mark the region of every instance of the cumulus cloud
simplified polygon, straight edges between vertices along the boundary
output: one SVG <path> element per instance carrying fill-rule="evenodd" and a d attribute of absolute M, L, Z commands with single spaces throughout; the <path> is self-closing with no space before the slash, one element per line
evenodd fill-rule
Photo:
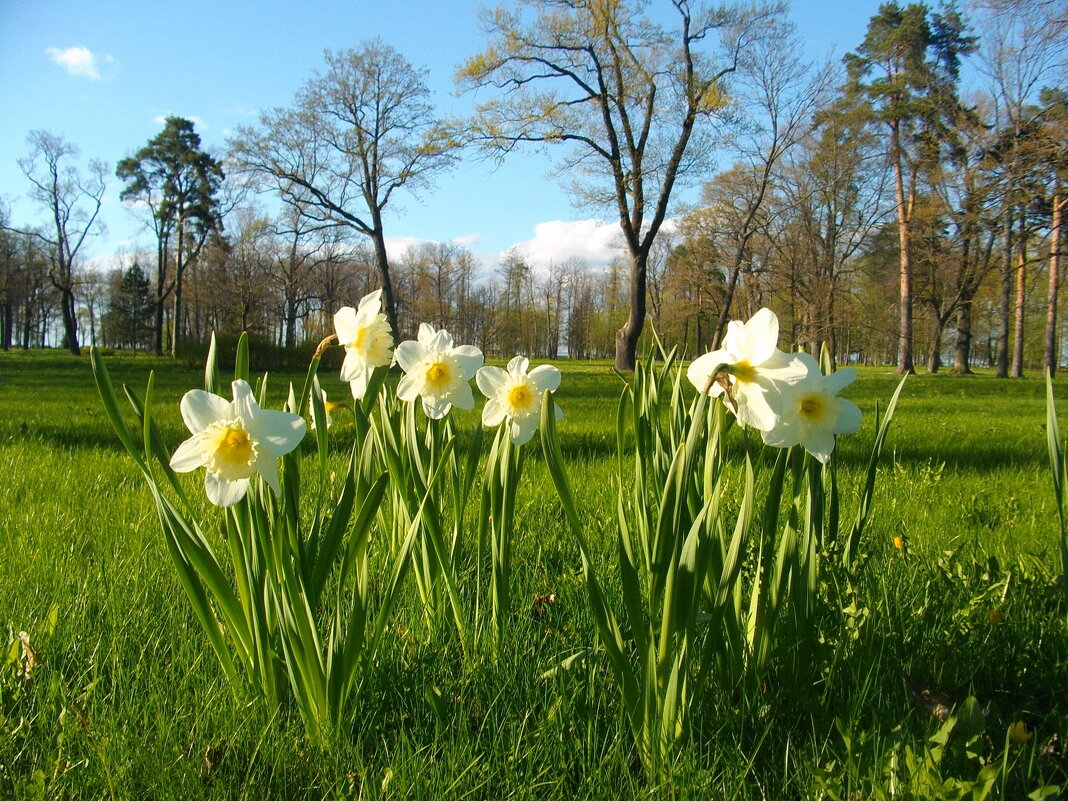
<path fill-rule="evenodd" d="M 402 259 L 408 250 L 430 240 L 413 237 L 385 237 L 385 243 L 388 259 L 392 262 L 398 261 Z"/>
<path fill-rule="evenodd" d="M 596 219 L 574 221 L 550 221 L 535 225 L 534 238 L 517 244 L 513 247 L 532 267 L 543 268 L 572 259 L 581 259 L 592 267 L 606 266 L 614 259 L 619 257 L 622 243 L 620 225 Z"/>
<path fill-rule="evenodd" d="M 451 240 L 454 243 L 465 247 L 469 247 L 482 240 L 483 238 L 481 234 L 470 234 L 467 235 L 456 237 Z"/>
<path fill-rule="evenodd" d="M 97 80 L 101 79 L 100 63 L 111 64 L 115 61 L 109 54 L 101 59 L 86 47 L 82 46 L 75 46 L 63 49 L 55 47 L 50 47 L 45 50 L 45 54 L 56 64 L 64 68 L 70 76 Z"/>

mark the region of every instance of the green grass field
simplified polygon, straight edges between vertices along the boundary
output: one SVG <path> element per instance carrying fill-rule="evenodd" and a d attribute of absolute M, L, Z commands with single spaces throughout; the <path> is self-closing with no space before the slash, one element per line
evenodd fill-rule
<path fill-rule="evenodd" d="M 497 659 L 488 649 L 465 657 L 451 638 L 426 626 L 413 589 L 395 610 L 381 662 L 360 691 L 358 713 L 344 742 L 329 751 L 310 746 L 294 710 L 234 699 L 176 578 L 148 489 L 107 423 L 87 361 L 52 352 L 0 353 L 0 647 L 0 798 L 276 798 L 575 799 L 1045 798 L 1068 790 L 1068 640 L 1060 581 L 1059 532 L 1046 452 L 1044 380 L 940 375 L 908 379 L 881 462 L 872 521 L 864 534 L 862 565 L 847 585 L 833 586 L 812 684 L 802 692 L 772 670 L 757 692 L 712 691 L 691 721 L 692 730 L 669 779 L 650 783 L 637 765 L 616 694 L 596 658 L 548 679 L 541 675 L 595 640 L 575 549 L 535 440 L 518 500 L 519 537 L 514 554 L 515 610 Z M 582 516 L 610 576 L 615 495 L 615 406 L 622 384 L 605 363 L 561 363 L 559 434 Z M 167 361 L 125 355 L 106 359 L 114 381 L 142 390 L 149 370 L 155 370 L 155 416 L 171 449 L 186 437 L 177 406 L 183 392 L 202 384 L 202 373 Z M 885 405 L 899 380 L 890 369 L 864 369 L 845 392 L 866 414 L 861 433 L 838 440 L 844 516 L 851 515 L 874 435 L 875 404 Z M 983 733 L 967 748 L 930 742 L 942 725 L 923 704 L 942 692 L 950 709 L 974 696 Z M 331 437 L 337 469 L 342 471 L 353 437 L 341 411 Z M 294 374 L 268 377 L 274 405 L 280 405 Z M 919 778 L 905 790 L 887 785 L 891 765 Z M 331 400 L 348 395 L 335 373 L 320 376 Z M 478 425 L 477 411 L 457 415 L 462 429 Z M 1055 384 L 1062 416 L 1068 412 L 1068 391 Z M 192 492 L 204 481 L 200 471 L 185 478 Z"/>

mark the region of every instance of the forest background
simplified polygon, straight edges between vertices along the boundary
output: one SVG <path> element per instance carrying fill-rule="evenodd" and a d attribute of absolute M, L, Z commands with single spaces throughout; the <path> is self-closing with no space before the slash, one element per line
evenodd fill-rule
<path fill-rule="evenodd" d="M 648 325 L 689 358 L 718 345 L 727 321 L 768 305 L 779 312 L 786 347 L 815 349 L 826 340 L 839 363 L 896 364 L 900 372 L 991 366 L 1000 377 L 1059 363 L 1063 347 L 1058 301 L 1068 110 L 1065 86 L 1068 18 L 1062 3 L 1039 0 L 983 0 L 964 7 L 884 4 L 842 60 L 813 60 L 786 7 L 745 5 L 529 3 L 481 12 L 484 48 L 456 67 L 456 86 L 479 102 L 467 117 L 438 112 L 427 72 L 380 38 L 328 53 L 291 99 L 232 132 L 225 149 L 202 146 L 195 119 L 167 115 L 148 142 L 119 142 L 127 154 L 113 165 L 81 157 L 76 137 L 35 128 L 17 161 L 27 194 L 0 204 L 0 343 L 4 349 L 62 345 L 76 353 L 83 344 L 199 357 L 209 333 L 252 332 L 264 350 L 312 346 L 329 331 L 332 312 L 388 281 L 393 325 L 401 340 L 427 320 L 494 355 L 609 357 L 627 368 Z M 549 165 L 580 208 L 610 219 L 587 227 L 611 255 L 606 262 L 570 254 L 538 262 L 520 245 L 491 261 L 461 235 L 446 242 L 389 237 L 397 198 L 430 197 L 441 178 L 477 157 L 500 162 L 529 147 Z M 114 252 L 89 256 L 115 186 L 143 235 Z M 52 57 L 78 69 L 105 69 L 70 49 Z M 591 42 L 586 63 L 559 42 L 580 34 Z M 590 83 L 613 51 L 616 79 Z M 615 22 L 596 42 L 597 13 Z"/>

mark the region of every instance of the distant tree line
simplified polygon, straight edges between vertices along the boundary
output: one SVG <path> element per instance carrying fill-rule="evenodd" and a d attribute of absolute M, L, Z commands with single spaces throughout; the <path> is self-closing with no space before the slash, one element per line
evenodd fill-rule
<path fill-rule="evenodd" d="M 486 12 L 487 49 L 459 67 L 460 87 L 491 92 L 468 120 L 441 119 L 432 108 L 425 74 L 380 40 L 326 55 L 325 69 L 309 78 L 288 106 L 264 112 L 257 125 L 238 130 L 226 154 L 208 154 L 189 120 L 170 117 L 159 134 L 116 166 L 124 198 L 152 235 L 152 250 L 115 254 L 110 271 L 86 269 L 83 244 L 95 233 L 107 168 L 95 161 L 81 167 L 76 148 L 51 132 L 33 131 L 21 167 L 44 216 L 36 227 L 19 227 L 0 205 L 0 344 L 4 349 L 61 343 L 76 353 L 82 342 L 176 354 L 186 343 L 199 347 L 212 332 L 248 331 L 287 349 L 328 334 L 334 310 L 381 286 L 392 327 L 402 339 L 427 320 L 492 354 L 611 359 L 625 369 L 654 335 L 691 357 L 719 345 L 728 323 L 767 304 L 778 311 L 786 344 L 814 350 L 825 341 L 838 361 L 896 364 L 900 372 L 989 365 L 1002 377 L 1061 362 L 1060 282 L 1068 168 L 1068 20 L 1057 4 L 1034 0 L 979 0 L 967 20 L 955 6 L 885 3 L 841 65 L 808 63 L 795 32 L 777 7 L 708 8 L 676 0 L 648 19 L 646 4 L 539 1 Z M 431 191 L 433 179 L 472 149 L 500 158 L 524 146 L 560 148 L 571 188 L 592 208 L 618 211 L 618 257 L 608 267 L 576 261 L 534 266 L 513 249 L 489 269 L 463 244 L 424 242 L 391 259 L 382 215 L 399 192 Z M 975 64 L 984 84 L 962 98 L 962 64 Z M 682 208 L 673 198 L 685 182 L 700 184 L 700 202 Z M 269 213 L 257 197 L 276 198 Z"/>

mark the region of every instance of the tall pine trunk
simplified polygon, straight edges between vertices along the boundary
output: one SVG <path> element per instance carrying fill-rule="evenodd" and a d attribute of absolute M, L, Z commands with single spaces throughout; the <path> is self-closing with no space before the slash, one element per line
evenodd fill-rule
<path fill-rule="evenodd" d="M 1014 273 L 1015 296 L 1014 317 L 1015 328 L 1013 344 L 1013 354 L 1011 372 L 1012 377 L 1023 377 L 1025 307 L 1026 295 L 1026 245 L 1025 216 L 1021 214 L 1018 221 L 1019 226 L 1017 247 L 1018 251 L 1017 263 Z"/>
<path fill-rule="evenodd" d="M 1050 251 L 1049 262 L 1049 275 L 1046 322 L 1046 337 L 1044 359 L 1044 364 L 1050 376 L 1055 374 L 1058 360 L 1057 335 L 1057 311 L 1059 287 L 1059 252 L 1063 210 L 1068 201 L 1062 195 L 1058 185 L 1053 195 Z"/>
<path fill-rule="evenodd" d="M 1004 256 L 1001 280 L 1001 290 L 999 300 L 996 365 L 996 377 L 1003 378 L 1008 377 L 1009 354 L 1010 313 L 1013 273 L 1012 250 L 1012 225 L 1013 221 L 1012 206 L 1008 205 L 1005 212 L 1004 233 Z"/>
<path fill-rule="evenodd" d="M 907 202 L 905 193 L 900 134 L 896 124 L 891 126 L 892 147 L 894 154 L 894 172 L 897 207 L 899 250 L 899 325 L 897 371 L 901 375 L 914 373 L 912 346 L 913 338 L 912 295 L 911 236 L 910 224 L 914 193 L 914 181 L 910 183 Z"/>

